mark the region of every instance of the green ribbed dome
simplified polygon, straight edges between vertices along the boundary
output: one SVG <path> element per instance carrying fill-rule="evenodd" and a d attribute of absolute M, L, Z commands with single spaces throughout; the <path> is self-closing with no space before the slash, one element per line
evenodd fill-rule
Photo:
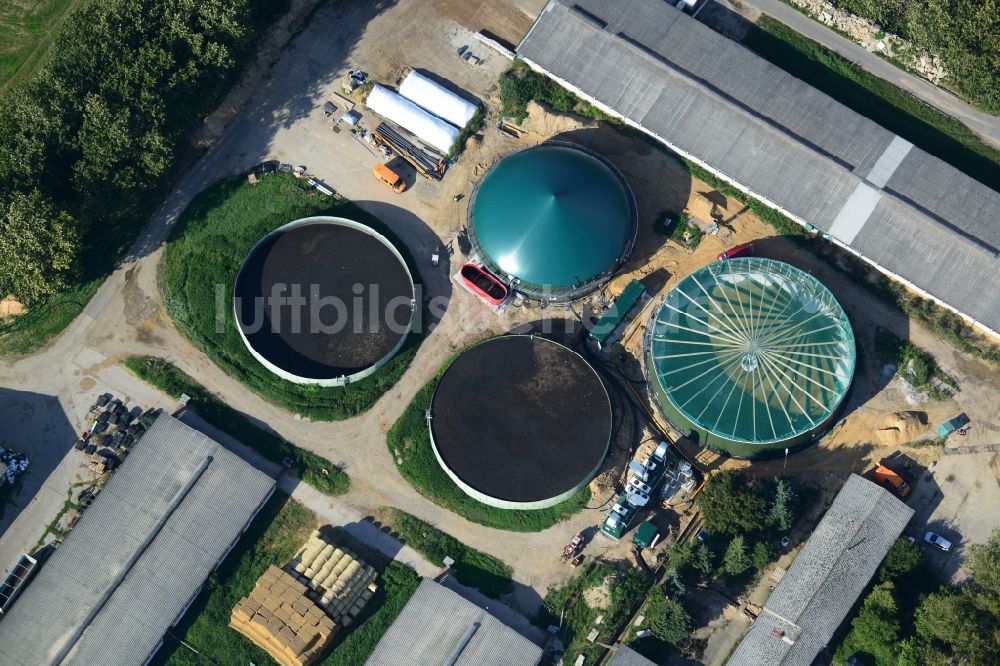
<path fill-rule="evenodd" d="M 812 276 L 785 263 L 765 258 L 739 258 L 712 263 L 686 277 L 667 295 L 652 322 L 649 356 L 655 392 L 669 419 L 686 434 L 696 433 L 701 442 L 744 458 L 810 441 L 813 434 L 829 422 L 849 389 L 855 371 L 855 341 L 848 318 L 832 294 Z"/>
<path fill-rule="evenodd" d="M 635 212 L 631 193 L 621 176 L 599 158 L 571 145 L 545 144 L 507 156 L 488 172 L 476 192 L 471 211 L 473 236 L 488 263 L 505 275 L 512 275 L 528 285 L 545 286 L 557 290 L 585 284 L 613 268 L 628 250 L 635 233 Z"/>

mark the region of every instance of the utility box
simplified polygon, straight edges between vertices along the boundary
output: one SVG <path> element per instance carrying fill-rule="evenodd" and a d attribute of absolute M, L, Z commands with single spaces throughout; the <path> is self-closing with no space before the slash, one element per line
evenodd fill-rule
<path fill-rule="evenodd" d="M 633 543 L 643 548 L 649 548 L 653 546 L 658 539 L 658 532 L 656 526 L 648 520 L 639 525 L 632 539 Z"/>

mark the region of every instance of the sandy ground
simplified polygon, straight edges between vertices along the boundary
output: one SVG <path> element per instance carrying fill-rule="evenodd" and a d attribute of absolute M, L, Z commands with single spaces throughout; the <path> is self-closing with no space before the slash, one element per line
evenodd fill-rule
<path fill-rule="evenodd" d="M 446 2 L 417 0 L 387 6 L 340 2 L 325 5 L 253 87 L 253 96 L 230 99 L 232 121 L 165 202 L 123 263 L 68 330 L 36 356 L 0 361 L 0 386 L 10 391 L 30 391 L 55 401 L 74 431 L 97 391 L 142 397 L 143 404 L 171 404 L 115 364 L 123 355 L 139 353 L 165 357 L 229 403 L 296 444 L 345 466 L 352 479 L 352 491 L 341 499 L 345 508 L 366 518 L 385 505 L 398 506 L 512 565 L 519 592 L 507 602 L 532 614 L 549 586 L 567 579 L 575 571 L 560 561 L 562 547 L 577 530 L 593 535 L 612 495 L 609 483 L 602 486 L 592 506 L 559 525 L 536 534 L 507 533 L 473 524 L 420 497 L 398 473 L 385 445 L 385 433 L 414 395 L 454 351 L 485 335 L 502 332 L 540 317 L 537 309 L 513 307 L 498 315 L 448 279 L 464 260 L 454 241 L 465 220 L 465 199 L 454 203 L 499 156 L 553 136 L 579 142 L 603 153 L 621 169 L 636 193 L 640 217 L 639 237 L 626 273 L 587 302 L 556 315 L 576 320 L 586 308 L 613 297 L 632 276 L 642 277 L 656 294 L 662 293 L 691 271 L 711 261 L 723 248 L 754 239 L 764 255 L 780 258 L 812 272 L 832 289 L 854 320 L 860 349 L 869 357 L 876 323 L 931 351 L 945 370 L 957 378 L 962 388 L 953 402 L 917 405 L 868 363 L 862 363 L 845 421 L 821 444 L 788 460 L 786 473 L 838 478 L 900 448 L 882 443 L 872 431 L 888 414 L 904 410 L 926 410 L 930 427 L 964 409 L 975 423 L 963 444 L 982 446 L 996 442 L 1000 397 L 993 369 L 949 347 L 906 318 L 884 319 L 884 305 L 824 260 L 778 237 L 755 217 L 687 174 L 678 164 L 644 142 L 623 136 L 606 126 L 531 111 L 523 139 L 515 140 L 496 130 L 497 77 L 510 63 L 471 39 L 472 31 L 486 27 L 515 43 L 543 2 Z M 266 402 L 212 364 L 177 333 L 163 311 L 155 271 L 170 227 L 193 196 L 218 178 L 243 171 L 269 157 L 307 166 L 308 170 L 393 228 L 417 258 L 429 258 L 421 268 L 428 293 L 449 297 L 445 315 L 424 342 L 408 372 L 369 412 L 341 423 L 312 423 Z M 419 178 L 405 194 L 397 195 L 370 176 L 377 157 L 347 132 L 333 133 L 320 107 L 338 91 L 344 74 L 356 66 L 391 84 L 407 66 L 424 68 L 485 101 L 490 109 L 481 142 L 466 152 L 440 183 Z M 651 229 L 659 211 L 687 209 L 696 220 L 708 224 L 714 207 L 726 223 L 722 235 L 706 238 L 694 253 L 665 240 Z M 54 504 L 22 515 L 0 540 L 0 569 L 5 570 L 55 513 Z M 626 546 L 595 537 L 583 550 L 588 558 L 624 559 Z M 430 268 L 429 255 L 436 246 L 451 247 L 453 253 L 439 269 Z M 456 57 L 459 46 L 471 45 L 484 62 L 474 67 Z M 47 440 L 23 433 L 21 447 L 32 453 Z M 40 470 L 56 493 L 65 491 L 64 478 Z M 752 466 L 754 473 L 775 474 L 783 463 L 779 461 Z M 903 449 L 920 462 L 937 455 L 938 450 Z M 631 350 L 642 335 L 637 324 L 626 341 Z M 51 437 L 52 444 L 69 448 L 73 440 Z M 625 463 L 620 451 L 610 464 L 619 470 Z M 74 465 L 72 451 L 59 464 Z M 361 108 L 369 127 L 374 120 Z"/>

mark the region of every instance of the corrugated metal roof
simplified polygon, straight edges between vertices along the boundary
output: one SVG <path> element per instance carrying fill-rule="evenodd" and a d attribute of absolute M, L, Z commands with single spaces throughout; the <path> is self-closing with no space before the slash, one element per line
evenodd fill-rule
<path fill-rule="evenodd" d="M 877 570 L 885 556 L 914 513 L 912 509 L 881 487 L 857 475 L 851 475 L 831 506 L 766 603 L 763 610 L 728 662 L 729 666 L 809 665 L 824 648 Z M 774 629 L 783 631 L 792 644 L 772 636 Z"/>
<path fill-rule="evenodd" d="M 1000 245 L 1000 194 L 994 191 L 790 75 L 661 0 L 551 0 L 517 50 L 526 61 L 591 100 L 796 217 L 832 235 L 878 265 L 993 330 L 1000 331 L 1000 293 L 985 293 L 979 286 L 997 274 Z"/>
<path fill-rule="evenodd" d="M 45 664 L 144 664 L 165 634 L 271 492 L 275 481 L 200 433 L 164 414 L 149 429 L 83 516 L 0 623 L 3 664 L 30 666 Z"/>
<path fill-rule="evenodd" d="M 608 662 L 607 666 L 656 666 L 655 662 L 648 659 L 639 654 L 627 646 L 621 645 L 617 650 L 613 658 Z"/>
<path fill-rule="evenodd" d="M 367 661 L 365 666 L 490 666 L 536 666 L 543 655 L 541 648 L 482 609 L 454 592 L 429 579 L 424 579 L 393 624 L 384 635 Z"/>

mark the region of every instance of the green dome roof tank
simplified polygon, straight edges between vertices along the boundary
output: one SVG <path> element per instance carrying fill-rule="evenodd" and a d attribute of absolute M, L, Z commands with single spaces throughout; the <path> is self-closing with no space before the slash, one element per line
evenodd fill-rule
<path fill-rule="evenodd" d="M 517 278 L 523 286 L 549 288 L 556 292 L 585 285 L 614 271 L 631 249 L 637 226 L 634 198 L 623 177 L 613 166 L 591 152 L 570 144 L 548 143 L 509 155 L 496 164 L 486 175 L 473 195 L 469 210 L 471 235 L 488 266 L 502 275 Z"/>

